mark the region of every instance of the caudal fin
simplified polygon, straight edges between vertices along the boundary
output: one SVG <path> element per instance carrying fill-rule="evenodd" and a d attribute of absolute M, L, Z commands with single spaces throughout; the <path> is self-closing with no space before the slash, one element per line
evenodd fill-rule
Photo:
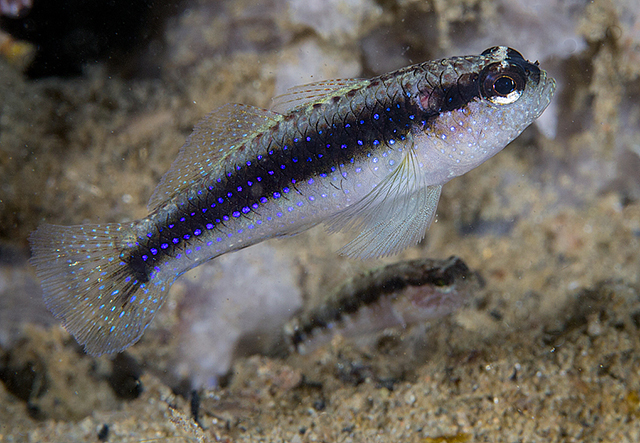
<path fill-rule="evenodd" d="M 87 353 L 96 356 L 108 353 L 120 352 L 137 341 L 153 318 L 165 299 L 168 287 L 158 278 L 145 282 L 140 282 L 127 264 L 120 259 L 123 237 L 132 225 L 107 224 L 103 225 L 62 226 L 42 225 L 29 237 L 33 254 L 31 260 L 42 283 L 45 304 L 84 348 Z"/>

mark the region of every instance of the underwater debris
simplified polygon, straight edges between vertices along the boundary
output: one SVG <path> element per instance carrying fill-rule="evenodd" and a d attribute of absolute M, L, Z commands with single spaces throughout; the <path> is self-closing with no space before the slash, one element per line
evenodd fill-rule
<path fill-rule="evenodd" d="M 9 17 L 16 18 L 23 16 L 30 10 L 33 4 L 31 0 L 0 0 L 0 15 L 4 15 Z"/>

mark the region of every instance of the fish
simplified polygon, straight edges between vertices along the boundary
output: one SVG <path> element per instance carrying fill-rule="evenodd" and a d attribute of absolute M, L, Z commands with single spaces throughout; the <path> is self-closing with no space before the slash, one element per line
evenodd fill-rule
<path fill-rule="evenodd" d="M 281 335 L 275 342 L 271 354 L 282 357 L 293 351 L 303 354 L 307 353 L 328 341 L 334 335 L 338 334 L 346 338 L 365 336 L 389 328 L 405 328 L 410 325 L 443 317 L 454 312 L 469 301 L 472 293 L 484 287 L 484 281 L 478 273 L 470 270 L 460 257 L 452 256 L 445 260 L 423 258 L 398 262 L 367 271 L 349 279 L 321 303 L 297 313 L 284 327 Z"/>
<path fill-rule="evenodd" d="M 512 141 L 544 111 L 555 92 L 555 81 L 536 63 L 529 62 L 516 50 L 498 45 L 474 56 L 460 56 L 416 64 L 374 78 L 328 80 L 295 87 L 275 99 L 270 110 L 239 104 L 227 104 L 211 112 L 198 123 L 148 201 L 149 216 L 132 222 L 65 226 L 42 224 L 31 235 L 32 263 L 40 280 L 46 306 L 90 356 L 120 352 L 138 341 L 166 299 L 171 284 L 186 271 L 216 257 L 273 238 L 295 235 L 321 223 L 331 232 L 352 232 L 352 239 L 337 252 L 356 259 L 371 259 L 395 254 L 420 241 L 433 220 L 443 184 L 485 162 Z"/>

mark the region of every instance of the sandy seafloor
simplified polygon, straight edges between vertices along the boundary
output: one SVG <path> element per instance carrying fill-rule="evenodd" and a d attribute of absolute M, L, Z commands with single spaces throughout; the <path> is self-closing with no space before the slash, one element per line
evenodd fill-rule
<path fill-rule="evenodd" d="M 82 78 L 26 81 L 16 66 L 0 59 L 0 410 L 0 442 L 181 442 L 204 441 L 301 442 L 623 442 L 640 441 L 640 7 L 633 1 L 514 2 L 330 0 L 308 4 L 301 0 L 277 0 L 210 2 L 199 0 L 170 20 L 166 33 L 147 59 L 159 65 L 160 76 L 121 77 L 116 66 L 88 65 Z M 373 75 L 426 59 L 478 52 L 495 44 L 508 44 L 541 63 L 560 83 L 554 102 L 545 116 L 495 158 L 444 187 L 437 218 L 423 242 L 399 256 L 376 262 L 357 262 L 335 255 L 343 239 L 317 228 L 293 238 L 273 240 L 222 268 L 214 277 L 226 282 L 215 303 L 207 302 L 210 293 L 198 286 L 206 272 L 185 275 L 140 342 L 115 359 L 89 357 L 45 310 L 36 278 L 28 263 L 27 235 L 41 223 L 121 222 L 146 216 L 145 203 L 198 118 L 221 104 L 235 102 L 268 107 L 271 97 L 292 85 L 325 78 Z M 465 306 L 451 316 L 402 329 L 382 330 L 362 343 L 335 335 L 328 343 L 304 355 L 274 358 L 233 350 L 238 336 L 255 334 L 266 340 L 294 310 L 317 302 L 355 272 L 406 258 L 445 258 L 455 254 L 481 274 L 486 283 Z M 195 311 L 216 334 L 204 340 L 189 329 Z M 198 387 L 199 425 L 193 420 L 189 391 Z M 267 301 L 250 305 L 261 289 Z M 237 298 L 250 312 L 238 313 Z"/>

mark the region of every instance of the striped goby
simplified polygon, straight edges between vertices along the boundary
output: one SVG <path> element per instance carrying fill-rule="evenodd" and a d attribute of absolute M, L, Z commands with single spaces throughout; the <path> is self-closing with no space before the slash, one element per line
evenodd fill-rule
<path fill-rule="evenodd" d="M 292 235 L 324 222 L 330 231 L 351 230 L 355 236 L 340 252 L 352 257 L 371 258 L 394 254 L 421 241 L 434 216 L 442 184 L 473 169 L 500 151 L 538 117 L 549 104 L 556 84 L 538 65 L 525 60 L 517 51 L 506 47 L 492 47 L 478 56 L 455 57 L 413 65 L 369 80 L 330 80 L 294 88 L 274 100 L 272 111 L 244 105 L 225 105 L 209 114 L 195 128 L 149 201 L 149 217 L 129 223 L 73 226 L 42 225 L 31 235 L 32 261 L 41 280 L 46 305 L 90 355 L 119 352 L 137 341 L 162 304 L 173 281 L 186 271 L 210 259 L 274 237 Z"/>
<path fill-rule="evenodd" d="M 410 325 L 440 318 L 452 313 L 466 303 L 474 292 L 482 288 L 484 281 L 478 273 L 471 271 L 460 258 L 453 256 L 445 260 L 421 259 L 398 262 L 358 274 L 348 280 L 318 305 L 309 307 L 295 315 L 285 326 L 283 332 L 271 350 L 272 355 L 283 356 L 294 350 L 301 353 L 306 353 L 325 343 L 335 335 L 349 338 L 365 336 L 389 328 L 405 328 Z"/>

